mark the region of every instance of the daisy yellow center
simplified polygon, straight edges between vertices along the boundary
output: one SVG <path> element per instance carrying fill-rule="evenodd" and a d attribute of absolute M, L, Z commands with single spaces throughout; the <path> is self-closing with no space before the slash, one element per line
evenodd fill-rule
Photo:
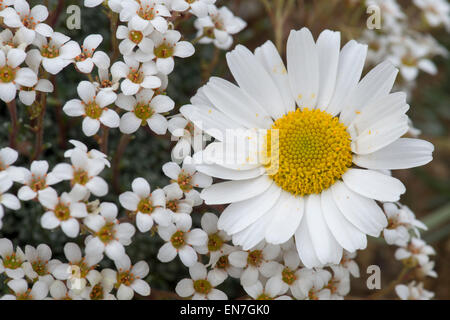
<path fill-rule="evenodd" d="M 332 185 L 343 175 L 352 164 L 351 139 L 344 125 L 338 119 L 323 111 L 319 110 L 298 109 L 279 119 L 273 124 L 272 129 L 277 131 L 279 141 L 272 141 L 272 136 L 276 136 L 269 131 L 266 140 L 266 155 L 271 162 L 266 166 L 274 169 L 273 174 L 269 174 L 278 186 L 294 195 L 302 196 L 312 194 L 318 194 Z"/>
<path fill-rule="evenodd" d="M 130 31 L 129 36 L 129 38 L 133 43 L 138 44 L 142 41 L 143 37 L 143 33 L 140 31 L 132 30 L 134 31 Z"/>
<path fill-rule="evenodd" d="M 154 53 L 156 57 L 161 58 L 168 58 L 172 56 L 173 56 L 174 50 L 174 48 L 164 43 L 154 49 Z"/>
<path fill-rule="evenodd" d="M 212 289 L 212 285 L 206 280 L 196 280 L 193 285 L 196 292 L 203 294 L 208 294 Z"/>
<path fill-rule="evenodd" d="M 6 65 L 0 68 L 0 82 L 7 83 L 12 82 L 15 78 L 16 70 L 7 65 Z"/>

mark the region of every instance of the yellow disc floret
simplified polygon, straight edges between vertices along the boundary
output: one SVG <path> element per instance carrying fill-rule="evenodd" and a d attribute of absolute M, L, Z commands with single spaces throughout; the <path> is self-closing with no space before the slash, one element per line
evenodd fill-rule
<path fill-rule="evenodd" d="M 283 117 L 275 121 L 271 129 L 267 134 L 265 151 L 268 158 L 267 168 L 277 168 L 268 174 L 278 186 L 292 194 L 302 196 L 312 194 L 318 194 L 328 188 L 338 180 L 352 164 L 351 140 L 346 128 L 338 119 L 321 110 L 310 110 L 306 108 L 290 112 Z M 275 135 L 272 130 L 276 130 Z"/>

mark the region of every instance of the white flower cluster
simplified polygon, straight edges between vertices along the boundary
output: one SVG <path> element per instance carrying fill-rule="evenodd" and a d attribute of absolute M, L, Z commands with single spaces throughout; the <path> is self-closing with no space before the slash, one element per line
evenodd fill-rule
<path fill-rule="evenodd" d="M 430 260 L 430 256 L 435 254 L 434 249 L 421 239 L 419 229 L 427 230 L 427 227 L 415 217 L 414 213 L 406 206 L 399 203 L 384 203 L 384 211 L 388 218 L 389 225 L 383 232 L 384 238 L 389 245 L 394 245 L 399 247 L 395 253 L 395 258 L 403 263 L 408 272 L 415 272 L 418 278 L 422 279 L 426 277 L 431 277 L 436 278 L 437 274 L 434 270 L 435 262 Z M 433 293 L 423 289 L 423 283 L 416 284 L 413 280 L 408 286 L 401 284 L 397 285 L 395 289 L 399 297 L 404 300 L 431 299 L 434 295 Z"/>
<path fill-rule="evenodd" d="M 447 50 L 436 41 L 429 31 L 433 28 L 444 27 L 450 33 L 450 4 L 445 0 L 413 0 L 416 10 L 416 16 L 411 17 L 406 14 L 406 8 L 404 8 L 394 0 L 366 0 L 366 6 L 378 6 L 381 10 L 381 29 L 365 30 L 362 36 L 361 41 L 369 44 L 368 56 L 368 60 L 371 64 L 375 65 L 387 58 L 399 68 L 402 79 L 401 89 L 409 91 L 414 87 L 420 71 L 433 75 L 437 74 L 437 68 L 431 59 L 438 55 L 447 56 Z M 417 21 L 425 21 L 426 26 L 421 25 L 417 25 Z M 409 7 L 411 10 L 414 6 Z"/>
<path fill-rule="evenodd" d="M 77 85 L 78 98 L 67 101 L 62 108 L 69 117 L 83 117 L 82 130 L 87 137 L 95 136 L 101 128 L 118 128 L 122 134 L 133 134 L 143 125 L 158 135 L 170 134 L 176 143 L 171 152 L 172 161 L 165 164 L 161 169 L 171 182 L 162 188 L 153 188 L 145 178 L 137 177 L 131 182 L 130 191 L 123 192 L 118 198 L 122 210 L 114 203 L 100 200 L 108 194 L 109 186 L 100 174 L 110 166 L 108 155 L 75 140 L 69 140 L 74 147 L 63 154 L 68 161 L 51 167 L 46 160 L 34 160 L 28 168 L 14 166 L 19 153 L 10 147 L 0 148 L 0 230 L 5 209 L 20 210 L 21 202 L 32 202 L 42 208 L 41 227 L 48 230 L 60 228 L 67 237 L 84 245 L 67 242 L 64 246 L 65 261 L 54 260 L 49 245 L 25 246 L 25 252 L 6 238 L 0 239 L 0 273 L 5 275 L 11 292 L 1 299 L 110 299 L 130 300 L 136 295 L 149 296 L 151 292 L 148 282 L 149 266 L 144 260 L 132 263 L 126 251 L 137 231 L 151 236 L 158 235 L 163 241 L 156 258 L 165 264 L 178 258 L 189 270 L 190 277 L 179 281 L 174 291 L 181 297 L 197 300 L 228 299 L 227 295 L 217 287 L 230 277 L 238 280 L 250 299 L 263 300 L 342 299 L 349 294 L 351 277 L 359 277 L 359 268 L 355 261 L 356 251 L 367 246 L 367 237 L 344 219 L 337 221 L 339 231 L 355 231 L 339 239 L 346 245 L 333 247 L 334 239 L 320 213 L 323 202 L 313 197 L 307 202 L 310 213 L 318 208 L 319 215 L 308 214 L 309 223 L 324 231 L 329 242 L 322 247 L 320 232 L 314 234 L 315 250 L 305 221 L 295 243 L 293 233 L 270 242 L 261 225 L 251 226 L 267 210 L 260 194 L 251 203 L 253 213 L 241 217 L 242 208 L 237 200 L 228 212 L 233 219 L 221 219 L 213 212 L 202 213 L 200 227 L 190 215 L 204 203 L 199 189 L 214 188 L 212 176 L 225 179 L 237 177 L 243 181 L 263 173 L 255 167 L 237 175 L 238 168 L 198 167 L 194 159 L 205 146 L 205 135 L 200 128 L 181 114 L 166 118 L 176 105 L 165 92 L 177 58 L 186 58 L 195 54 L 194 46 L 175 29 L 176 18 L 194 14 L 197 33 L 193 43 L 213 43 L 217 48 L 226 50 L 233 44 L 233 37 L 247 25 L 226 7 L 217 8 L 214 0 L 84 0 L 85 7 L 104 6 L 116 21 L 114 38 L 118 49 L 109 56 L 99 48 L 104 38 L 98 34 L 86 36 L 82 46 L 45 23 L 49 13 L 41 4 L 31 8 L 26 0 L 0 1 L 0 17 L 8 28 L 0 33 L 0 99 L 9 104 L 17 97 L 25 105 L 39 104 L 37 97 L 55 90 L 47 75 L 56 75 L 73 63 L 76 71 L 89 77 Z M 236 76 L 249 92 L 261 92 L 240 69 L 238 54 L 260 76 L 270 84 L 264 95 L 253 98 L 244 91 L 217 78 L 212 80 L 191 99 L 192 105 L 209 106 L 218 101 L 244 112 L 235 101 L 240 99 L 258 111 L 255 121 L 263 123 L 266 112 L 258 107 L 258 102 L 270 109 L 283 101 L 288 109 L 295 105 L 286 69 L 274 46 L 267 42 L 255 53 L 258 63 L 242 46 L 227 56 Z M 435 68 L 429 57 L 442 51 L 430 37 L 417 39 L 418 34 L 410 35 L 404 23 L 405 17 L 396 1 L 371 1 L 382 4 L 388 27 L 396 30 L 393 36 L 379 36 L 369 31 L 365 36 L 375 41 L 382 52 L 371 51 L 372 62 L 390 55 L 406 81 L 416 79 L 418 68 L 434 74 Z M 426 228 L 407 207 L 397 203 L 384 203 L 384 212 L 389 222 L 383 233 L 387 243 L 399 246 L 395 257 L 423 275 L 435 277 L 434 263 L 428 259 L 435 251 L 420 238 L 419 230 Z M 408 286 L 400 285 L 395 289 L 401 298 L 431 298 L 432 294 L 413 282 Z M 415 1 L 431 25 L 448 24 L 443 15 L 433 15 L 425 1 Z M 352 85 L 356 87 L 365 59 L 352 70 L 349 55 L 342 59 L 353 75 Z M 314 40 L 303 30 L 297 34 L 293 31 L 291 41 L 314 43 L 308 48 L 317 54 Z M 374 200 L 367 205 L 384 223 L 374 222 L 377 231 L 384 229 L 385 216 Z M 365 56 L 365 46 L 350 42 L 346 49 L 353 54 Z M 322 39 L 329 40 L 339 57 L 339 41 L 335 41 L 337 34 L 330 31 Z M 291 48 L 288 55 L 303 57 L 301 67 L 307 67 L 309 55 Z M 357 218 L 357 225 L 371 235 L 378 234 L 370 224 Z M 212 121 L 222 129 L 230 117 L 224 115 Z M 396 75 L 394 68 L 382 63 L 377 69 Z M 238 98 L 221 96 L 224 88 L 239 94 Z M 106 257 L 116 269 L 99 267 Z M 394 195 L 404 193 L 404 186 L 396 183 Z M 277 87 L 284 88 L 283 96 L 272 97 Z M 337 77 L 338 85 L 345 84 L 345 74 Z M 363 209 L 367 199 L 356 195 L 352 198 L 361 201 Z M 316 99 L 317 90 L 312 90 L 306 98 Z M 431 147 L 426 146 L 427 162 L 431 160 Z M 384 79 L 371 72 L 369 80 Z M 248 185 L 245 192 L 252 194 L 255 185 Z M 317 260 L 313 267 L 305 267 L 311 259 Z M 402 125 L 406 126 L 406 117 L 401 112 Z M 336 57 L 334 68 L 336 76 L 339 64 Z M 330 211 L 340 212 L 333 202 Z M 338 202 L 347 209 L 350 202 Z M 408 109 L 402 94 L 401 105 Z M 307 258 L 299 256 L 299 251 L 308 254 Z M 231 190 L 234 197 L 242 190 Z M 57 193 L 55 185 L 66 191 Z M 355 117 L 352 112 L 341 117 Z M 214 117 L 198 112 L 207 119 Z M 99 76 L 92 76 L 95 67 Z M 344 100 L 344 93 L 335 100 Z M 274 79 L 267 71 L 273 69 Z M 333 263 L 327 257 L 331 251 Z M 303 101 L 302 93 L 296 99 Z"/>

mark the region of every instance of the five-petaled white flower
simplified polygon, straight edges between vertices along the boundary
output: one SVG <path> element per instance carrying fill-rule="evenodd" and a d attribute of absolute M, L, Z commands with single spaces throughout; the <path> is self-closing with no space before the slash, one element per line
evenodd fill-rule
<path fill-rule="evenodd" d="M 189 268 L 189 271 L 191 278 L 186 278 L 179 281 L 175 289 L 176 293 L 181 297 L 191 297 L 192 300 L 227 300 L 228 298 L 225 293 L 215 288 L 222 283 L 225 279 L 222 274 L 211 271 L 208 272 L 205 266 L 198 262 Z"/>
<path fill-rule="evenodd" d="M 117 128 L 120 123 L 120 119 L 117 113 L 113 110 L 108 108 L 108 106 L 114 103 L 117 97 L 114 92 L 102 91 L 96 93 L 96 86 L 88 81 L 81 81 L 77 88 L 78 94 L 82 100 L 77 99 L 73 99 L 69 101 L 64 105 L 63 110 L 66 114 L 72 117 L 84 116 L 82 127 L 83 131 L 86 136 L 92 136 L 98 132 L 101 124 L 111 128 Z"/>
<path fill-rule="evenodd" d="M 142 178 L 135 178 L 132 183 L 132 192 L 128 191 L 123 193 L 119 196 L 119 200 L 122 206 L 136 215 L 136 225 L 140 232 L 147 232 L 152 228 L 155 222 L 159 225 L 166 227 L 171 223 L 171 216 L 166 212 L 165 207 L 166 203 L 165 194 L 162 189 L 157 189 L 152 192 L 150 186 L 146 180 Z"/>
<path fill-rule="evenodd" d="M 175 104 L 172 99 L 165 95 L 154 95 L 154 91 L 149 89 L 144 89 L 137 93 L 136 97 L 122 94 L 119 95 L 115 105 L 127 111 L 122 117 L 120 121 L 120 129 L 122 133 L 129 134 L 136 132 L 140 126 L 149 126 L 149 128 L 157 134 L 162 135 L 166 133 L 168 125 L 167 119 L 161 114 L 168 112 L 173 109 Z"/>
<path fill-rule="evenodd" d="M 33 87 L 37 82 L 37 75 L 29 68 L 21 68 L 20 65 L 26 60 L 26 54 L 23 50 L 17 49 L 10 49 L 6 54 L 0 49 L 0 99 L 7 103 L 8 103 L 15 99 L 18 85 L 26 87 Z"/>
<path fill-rule="evenodd" d="M 118 210 L 115 204 L 107 202 L 103 202 L 100 206 L 100 214 L 94 215 L 90 215 L 84 219 L 84 225 L 92 231 L 93 235 L 86 238 L 86 253 L 89 255 L 96 255 L 105 253 L 110 259 L 115 260 L 121 258 L 125 253 L 124 246 L 131 244 L 131 239 L 135 233 L 135 227 L 129 223 L 120 223 L 117 219 Z"/>

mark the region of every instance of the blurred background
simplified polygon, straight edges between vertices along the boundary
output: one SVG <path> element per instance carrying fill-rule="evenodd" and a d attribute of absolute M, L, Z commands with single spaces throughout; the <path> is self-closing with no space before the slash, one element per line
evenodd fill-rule
<path fill-rule="evenodd" d="M 421 72 L 416 80 L 414 88 L 408 88 L 411 108 L 409 114 L 415 127 L 421 131 L 420 137 L 433 143 L 436 148 L 433 161 L 425 167 L 393 172 L 406 184 L 407 192 L 401 199 L 430 229 L 422 234 L 424 239 L 436 249 L 436 271 L 439 275 L 438 279 L 426 278 L 424 287 L 435 292 L 437 299 L 450 299 L 450 293 L 450 59 L 438 54 L 433 60 L 438 70 L 438 75 L 431 75 Z M 292 1 L 293 5 L 285 15 L 282 25 L 274 26 L 274 17 L 268 13 L 268 5 L 274 10 L 284 0 L 219 0 L 216 5 L 227 5 L 233 13 L 246 21 L 248 25 L 235 39 L 235 44 L 240 43 L 253 50 L 268 40 L 279 41 L 284 45 L 290 30 L 309 27 L 316 38 L 323 29 L 341 30 L 343 44 L 350 39 L 360 39 L 367 28 L 366 24 L 368 16 L 365 1 L 336 0 Z M 113 169 L 106 169 L 103 176 L 110 184 L 110 192 L 104 200 L 116 202 L 120 193 L 130 189 L 131 181 L 136 177 L 145 177 L 153 188 L 166 186 L 169 182 L 160 169 L 164 163 L 170 161 L 171 142 L 169 136 L 157 136 L 146 130 L 139 130 L 125 148 L 119 148 L 123 155 Z M 50 167 L 64 160 L 63 152 L 70 147 L 69 139 L 81 140 L 91 148 L 98 148 L 96 140 L 85 137 L 81 130 L 81 120 L 66 117 L 61 109 L 65 102 L 77 97 L 76 86 L 84 77 L 69 67 L 53 79 L 58 88 L 48 100 L 45 120 L 44 151 L 40 157 L 50 162 Z M 167 93 L 176 103 L 177 109 L 188 102 L 202 84 L 212 75 L 233 80 L 226 66 L 225 53 L 209 45 L 196 45 L 195 56 L 175 63 L 175 71 L 170 75 Z M 67 239 L 60 229 L 52 231 L 42 229 L 38 220 L 43 213 L 39 203 L 26 202 L 21 210 L 13 213 L 8 211 L 3 219 L 4 226 L 0 233 L 0 238 L 6 237 L 21 246 L 45 243 L 51 246 L 55 257 L 63 259 L 63 246 Z M 126 249 L 132 261 L 145 260 L 150 264 L 150 274 L 147 279 L 152 286 L 152 298 L 171 298 L 163 291 L 172 291 L 178 281 L 188 275 L 188 270 L 177 259 L 165 265 L 156 260 L 156 254 L 162 243 L 159 237 L 137 232 L 132 245 Z M 370 238 L 368 249 L 358 253 L 357 261 L 361 271 L 361 279 L 353 279 L 351 292 L 348 298 L 364 298 L 373 293 L 366 288 L 367 267 L 374 264 L 381 267 L 383 287 L 398 276 L 402 266 L 394 257 L 395 247 L 386 245 L 384 240 Z M 100 33 L 105 39 L 99 48 L 108 53 L 110 44 L 109 21 L 100 7 L 94 9 L 82 8 L 82 30 L 68 30 L 65 26 L 65 8 L 71 4 L 80 4 L 81 1 L 60 1 L 49 1 L 49 7 L 62 11 L 55 23 L 55 29 L 64 33 L 81 44 L 87 34 Z M 21 129 L 19 137 L 21 155 L 16 165 L 29 166 L 35 135 L 30 128 L 33 124 L 35 111 L 18 103 L 18 109 Z M 0 147 L 8 146 L 9 116 L 6 106 L 0 105 Z M 450 35 L 444 28 L 430 28 L 422 31 L 432 35 L 445 49 L 450 50 Z M 188 41 L 194 39 L 196 34 L 192 19 L 188 19 L 177 27 Z M 232 298 L 244 295 L 236 280 L 229 281 L 220 287 Z M 120 134 L 119 130 L 111 130 L 108 146 L 110 161 L 118 149 Z M 411 1 L 398 1 L 413 21 L 420 13 L 412 7 Z M 198 224 L 200 215 L 194 215 L 194 223 Z M 119 174 L 113 179 L 113 170 L 119 170 Z M 200 213 L 210 209 L 199 207 Z M 37 4 L 43 1 L 28 1 Z"/>

